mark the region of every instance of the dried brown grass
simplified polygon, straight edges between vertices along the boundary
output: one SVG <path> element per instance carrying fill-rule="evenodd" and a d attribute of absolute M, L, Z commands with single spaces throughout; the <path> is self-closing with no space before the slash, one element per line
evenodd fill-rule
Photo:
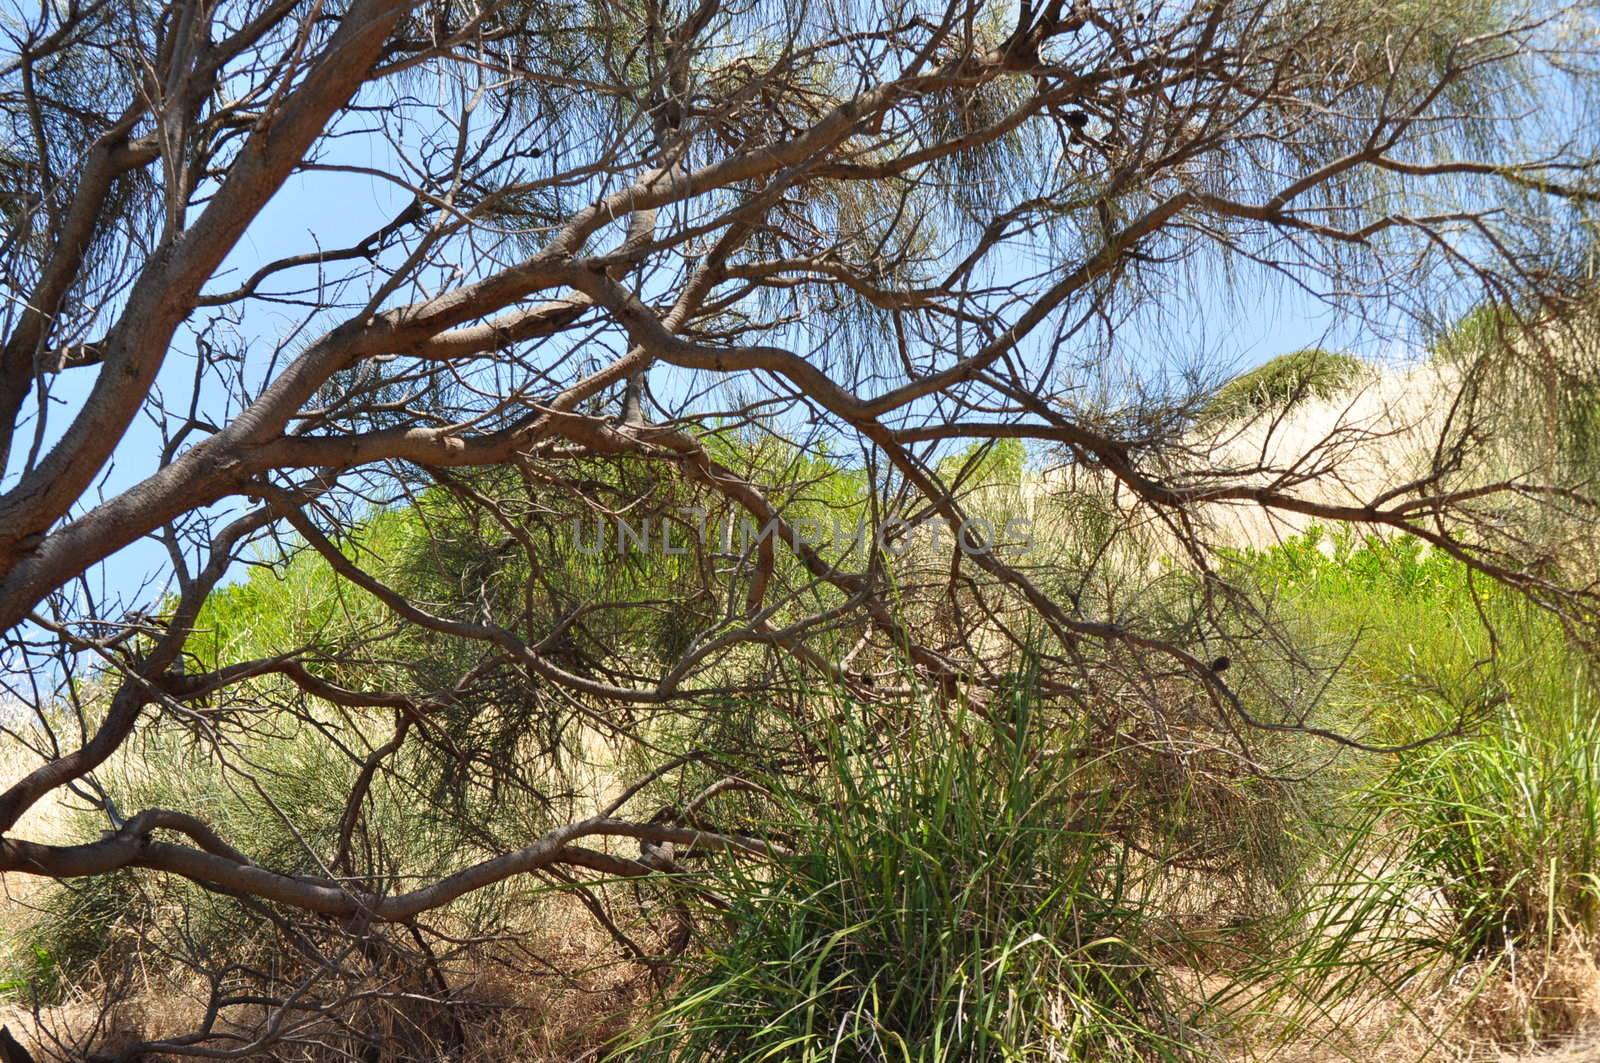
<path fill-rule="evenodd" d="M 1446 963 L 1389 989 L 1374 985 L 1368 993 L 1351 993 L 1303 1029 L 1278 1041 L 1262 1041 L 1239 1049 L 1233 1058 L 1259 1063 L 1326 1063 L 1337 1060 L 1364 1063 L 1579 1063 L 1600 1060 L 1600 948 L 1571 934 L 1544 948 L 1514 951 L 1461 966 Z M 1271 1028 L 1270 1019 L 1261 1023 L 1261 1031 Z"/>
<path fill-rule="evenodd" d="M 650 968 L 629 958 L 573 898 L 555 896 L 539 906 L 540 918 L 507 938 L 463 951 L 442 964 L 454 1009 L 439 1004 L 434 984 L 371 983 L 339 986 L 340 993 L 389 992 L 343 1010 L 340 1022 L 314 1016 L 289 1022 L 287 1039 L 232 1058 L 258 1062 L 343 1063 L 354 1060 L 450 1059 L 462 1063 L 565 1063 L 602 1058 L 606 1047 L 631 1026 L 653 988 Z M 142 1043 L 173 1037 L 197 1028 L 204 1016 L 207 986 L 198 979 L 125 969 L 74 986 L 66 1003 L 35 1010 L 16 1002 L 0 1008 L 0 1021 L 41 1060 L 73 1060 L 117 1054 Z M 266 1007 L 232 1008 L 217 1029 L 242 1039 L 220 1047 L 242 1048 L 255 1038 L 271 1015 Z M 190 1059 L 183 1055 L 149 1052 L 136 1057 L 144 1061 Z M 632 932 L 648 942 L 648 928 L 633 927 Z"/>

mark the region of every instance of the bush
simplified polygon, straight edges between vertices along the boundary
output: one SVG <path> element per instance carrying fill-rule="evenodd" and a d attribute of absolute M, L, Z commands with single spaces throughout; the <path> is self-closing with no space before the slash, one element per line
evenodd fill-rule
<path fill-rule="evenodd" d="M 1202 420 L 1231 420 L 1254 416 L 1262 412 L 1286 410 L 1309 398 L 1322 399 L 1332 398 L 1347 389 L 1361 374 L 1365 365 L 1355 356 L 1312 347 L 1285 354 L 1236 377 L 1220 387 L 1202 409 Z"/>
<path fill-rule="evenodd" d="M 1514 945 L 1547 945 L 1570 928 L 1592 936 L 1600 897 L 1600 734 L 1592 697 L 1574 690 L 1570 713 L 1539 718 L 1510 709 L 1483 732 L 1428 748 L 1406 758 L 1375 795 L 1388 803 L 1394 821 L 1411 840 L 1410 858 L 1427 871 L 1458 920 L 1456 947 L 1464 957 L 1476 957 Z"/>
<path fill-rule="evenodd" d="M 990 706 L 1002 719 L 919 720 L 892 735 L 852 714 L 827 733 L 811 789 L 779 791 L 769 812 L 793 843 L 796 854 L 761 872 L 721 871 L 708 884 L 730 907 L 706 912 L 724 931 L 629 1049 L 657 1060 L 844 1060 L 1136 1059 L 1186 1057 L 1189 1043 L 1163 975 L 1141 945 L 1148 940 L 1147 871 L 1112 828 L 1129 795 L 1108 775 L 1106 762 L 1085 755 L 1077 728 L 1054 721 L 1023 685 Z"/>
<path fill-rule="evenodd" d="M 1458 922 L 1453 948 L 1464 957 L 1478 957 L 1510 947 L 1546 946 L 1570 930 L 1592 941 L 1600 911 L 1600 693 L 1590 664 L 1565 642 L 1557 625 L 1543 617 L 1503 622 L 1494 673 L 1500 688 L 1491 717 L 1473 725 L 1468 733 L 1405 754 L 1373 795 L 1388 809 L 1391 821 L 1410 842 L 1408 855 L 1446 899 Z M 1431 706 L 1419 701 L 1412 725 L 1417 732 L 1448 728 L 1463 707 L 1436 700 Z"/>
<path fill-rule="evenodd" d="M 1353 815 L 1369 810 L 1367 843 L 1399 844 L 1401 870 L 1447 903 L 1454 930 L 1438 943 L 1462 958 L 1481 957 L 1512 946 L 1547 945 L 1562 931 L 1594 935 L 1600 910 L 1600 688 L 1586 653 L 1568 640 L 1558 620 L 1480 579 L 1475 587 L 1465 566 L 1411 538 L 1358 540 L 1312 531 L 1273 550 L 1247 555 L 1253 574 L 1307 630 L 1357 632 L 1343 668 L 1328 691 L 1329 712 L 1367 715 L 1374 740 L 1399 745 L 1444 736 L 1398 754 L 1350 796 Z"/>

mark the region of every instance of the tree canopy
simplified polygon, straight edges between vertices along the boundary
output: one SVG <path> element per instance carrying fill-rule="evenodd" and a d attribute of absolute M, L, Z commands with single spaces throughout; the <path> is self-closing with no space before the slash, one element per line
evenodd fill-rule
<path fill-rule="evenodd" d="M 802 765 L 815 751 L 813 690 L 882 710 L 919 698 L 995 713 L 1020 676 L 1074 720 L 1105 722 L 1183 702 L 1211 715 L 1247 762 L 1252 740 L 1293 730 L 1371 746 L 1370 732 L 1315 725 L 1298 701 L 1253 705 L 1215 660 L 1244 646 L 1290 645 L 1266 606 L 1216 562 L 1216 514 L 1237 508 L 1414 538 L 1478 577 L 1531 597 L 1584 637 L 1600 617 L 1600 589 L 1573 567 L 1595 512 L 1590 470 L 1524 445 L 1512 464 L 1490 379 L 1465 366 L 1433 444 L 1405 476 L 1351 500 L 1325 492 L 1351 451 L 1391 430 L 1355 422 L 1247 460 L 1217 448 L 1216 387 L 1248 352 L 1205 341 L 1221 314 L 1270 313 L 1269 290 L 1369 345 L 1412 345 L 1475 306 L 1501 307 L 1497 363 L 1561 368 L 1569 395 L 1591 393 L 1598 13 L 1592 2 L 1234 0 L 855 3 L 686 0 L 66 0 L 0 16 L 0 226 L 6 299 L 0 307 L 0 655 L 12 729 L 38 756 L 0 792 L 0 870 L 69 879 L 143 867 L 280 911 L 403 925 L 521 875 L 648 877 L 676 871 L 675 851 L 771 855 L 786 843 L 699 815 L 710 795 L 753 785 L 737 764 Z M 134 744 L 179 733 L 245 780 L 262 745 L 312 743 L 338 764 L 335 799 L 276 809 L 302 847 L 276 865 L 191 808 L 123 807 L 98 775 Z M 375 790 L 388 785 L 449 814 L 467 859 L 393 867 L 362 841 Z M 63 789 L 96 808 L 105 834 L 74 846 L 18 836 L 28 810 Z M 583 812 L 561 765 L 588 741 L 607 742 L 638 784 Z M 1151 545 L 1187 581 L 1181 594 L 1123 593 Z M 688 766 L 705 789 L 652 816 L 632 800 Z M 488 825 L 485 802 L 525 802 L 525 837 Z M 789 727 L 740 713 L 788 711 Z"/>

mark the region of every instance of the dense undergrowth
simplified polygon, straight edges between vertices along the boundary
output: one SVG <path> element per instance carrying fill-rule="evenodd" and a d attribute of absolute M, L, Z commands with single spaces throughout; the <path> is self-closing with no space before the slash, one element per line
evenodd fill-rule
<path fill-rule="evenodd" d="M 667 1060 L 991 1059 L 1137 1059 L 1183 1055 L 1191 1018 L 1148 948 L 1155 871 L 1120 835 L 1118 821 L 1132 800 L 1109 762 L 1085 752 L 1085 723 L 1051 716 L 1021 676 L 983 719 L 962 714 L 946 723 L 923 717 L 884 729 L 852 706 L 824 735 L 816 771 L 773 794 L 769 815 L 793 840 L 797 853 L 760 872 L 730 866 L 714 878 L 716 892 L 734 900 L 731 912 L 706 914 L 724 927 L 630 1048 L 641 1058 Z"/>
<path fill-rule="evenodd" d="M 1346 1009 L 1394 1015 L 1378 1039 L 1457 1028 L 1416 1002 L 1448 998 L 1451 1015 L 1468 1013 L 1488 986 L 1576 948 L 1594 958 L 1600 921 L 1600 684 L 1589 654 L 1552 615 L 1419 542 L 1313 528 L 1272 548 L 1224 553 L 1218 573 L 1281 638 L 1231 633 L 1231 679 L 1257 728 L 1223 720 L 1189 688 L 1108 683 L 1090 694 L 1042 691 L 1024 658 L 984 698 L 947 700 L 916 689 L 886 709 L 780 669 L 746 686 L 757 660 L 709 653 L 693 679 L 706 693 L 670 713 L 573 707 L 518 670 L 482 675 L 470 698 L 445 699 L 348 825 L 342 807 L 361 762 L 402 724 L 401 716 L 332 707 L 278 713 L 297 692 L 266 677 L 248 714 L 211 704 L 159 717 L 97 777 L 115 808 L 191 808 L 263 864 L 295 873 L 340 875 L 370 890 L 435 878 L 592 811 L 599 797 L 672 755 L 684 763 L 639 794 L 668 808 L 733 771 L 742 781 L 703 810 L 720 827 L 782 840 L 783 851 L 760 863 L 703 857 L 648 885 L 595 884 L 625 948 L 607 963 L 632 989 L 608 1002 L 604 1033 L 540 1036 L 558 1059 L 583 1051 L 642 1061 L 1259 1059 L 1324 1043 Z M 445 484 L 369 521 L 340 547 L 379 577 L 445 616 L 517 615 L 520 635 L 596 682 L 629 683 L 715 637 L 724 607 L 692 555 L 584 548 L 584 510 L 563 493 L 509 480 Z M 7 930 L 2 988 L 18 1004 L 58 1005 L 135 969 L 147 988 L 173 972 L 267 969 L 286 986 L 303 974 L 272 914 L 173 878 L 131 872 L 44 888 Z M 382 605 L 305 552 L 270 559 L 213 598 L 200 620 L 192 667 L 294 651 L 328 682 L 427 689 L 471 667 L 469 643 L 396 628 Z M 564 932 L 569 882 L 507 881 L 457 902 L 441 917 L 457 947 L 429 957 L 430 981 L 398 985 L 403 1000 L 431 1000 L 423 1040 L 384 1042 L 390 1058 L 409 1058 L 459 1028 L 478 972 Z M 1112 580 L 1085 579 L 1117 525 L 1088 491 L 1034 510 L 1056 553 L 1038 577 L 1185 632 L 1197 624 L 1200 581 L 1133 549 Z M 731 439 L 718 457 L 779 483 L 788 516 L 850 527 L 868 506 L 862 475 L 825 456 Z M 947 458 L 938 474 L 992 514 L 1016 509 L 1027 455 L 1003 444 Z M 1336 387 L 1348 365 L 1309 353 L 1242 381 L 1222 399 L 1257 410 Z M 633 513 L 672 521 L 693 501 L 616 464 L 595 467 L 596 482 Z M 1593 1015 L 1531 994 L 1510 1027 L 1523 1040 L 1563 1035 Z M 507 521 L 547 529 L 538 571 L 465 499 L 492 490 Z M 909 578 L 898 605 L 928 624 L 945 619 Z M 74 814 L 66 829 L 86 841 L 105 828 L 101 812 Z M 583 601 L 610 599 L 638 607 L 576 622 Z M 407 967 L 369 956 L 373 979 Z M 1294 727 L 1353 736 L 1354 748 Z M 898 683 L 893 658 L 868 665 Z M 779 565 L 775 585 L 808 581 Z"/>
<path fill-rule="evenodd" d="M 1450 944 L 1462 957 L 1554 939 L 1565 930 L 1593 935 L 1600 878 L 1600 693 L 1590 655 L 1570 641 L 1558 620 L 1499 587 L 1471 577 L 1460 564 L 1409 539 L 1389 543 L 1314 532 L 1244 560 L 1304 628 L 1351 634 L 1346 658 L 1326 696 L 1330 713 L 1366 715 L 1375 741 L 1408 748 L 1363 769 L 1376 781 L 1355 786 L 1352 797 L 1383 813 L 1382 827 L 1404 843 L 1407 864 L 1426 875 L 1455 920 Z"/>
<path fill-rule="evenodd" d="M 1366 742 L 1409 747 L 1393 754 L 1334 749 L 1310 739 L 1293 744 L 1294 764 L 1320 768 L 1288 783 L 1152 765 L 1148 741 L 1106 742 L 1083 717 L 1037 693 L 1024 671 L 980 712 L 915 712 L 885 720 L 825 689 L 810 696 L 819 719 L 804 770 L 759 775 L 766 791 L 723 809 L 743 828 L 784 838 L 793 854 L 769 864 L 715 863 L 667 892 L 692 908 L 702 935 L 627 1038 L 626 1059 L 1198 1059 L 1248 1042 L 1266 988 L 1319 1014 L 1341 999 L 1373 994 L 1516 950 L 1526 958 L 1595 932 L 1600 899 L 1600 702 L 1586 657 L 1553 619 L 1413 540 L 1363 540 L 1316 530 L 1274 548 L 1229 557 L 1230 577 L 1255 588 L 1331 674 L 1315 700 L 1316 721 L 1365 724 Z M 36 916 L 10 941 L 10 993 L 60 1001 L 122 951 L 211 953 L 212 961 L 271 953 L 272 926 L 191 885 L 118 874 L 47 893 Z M 330 839 L 299 837 L 273 808 L 324 806 L 332 823 L 351 769 L 315 734 L 277 734 L 248 748 L 274 751 L 247 786 L 211 761 L 202 744 L 170 730 L 111 780 L 130 807 L 195 807 L 273 865 L 315 871 L 306 853 L 328 853 Z M 362 830 L 367 875 L 436 873 L 538 830 L 560 812 L 465 789 L 459 799 L 481 802 L 470 818 L 454 814 L 442 795 L 381 788 Z M 538 889 L 491 890 L 455 916 L 463 927 L 539 920 Z M 1240 839 L 1226 861 L 1187 864 L 1185 845 L 1201 832 Z M 318 622 L 316 610 L 272 609 L 258 623 Z M 1206 920 L 1247 878 L 1252 904 Z M 1200 993 L 1182 971 L 1233 981 Z M 364 724 L 330 714 L 326 724 L 353 738 Z M 182 926 L 151 934 L 166 912 L 183 911 Z M 761 732 L 764 709 L 747 706 L 743 726 Z M 1563 1031 L 1534 1017 L 1527 1028 L 1545 1035 Z M 1266 665 L 1244 691 L 1271 685 Z M 226 631 L 246 622 L 235 601 Z"/>

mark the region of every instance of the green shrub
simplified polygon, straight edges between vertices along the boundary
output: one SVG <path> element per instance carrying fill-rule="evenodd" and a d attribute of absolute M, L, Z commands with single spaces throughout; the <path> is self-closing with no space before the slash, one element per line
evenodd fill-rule
<path fill-rule="evenodd" d="M 136 884 L 126 877 L 103 876 L 85 881 L 74 888 L 50 886 L 29 902 L 34 911 L 8 934 L 0 976 L 0 998 L 10 998 L 25 1004 L 56 1005 L 67 999 L 75 985 L 90 977 L 102 964 L 126 954 L 131 943 L 133 915 L 142 907 Z"/>
<path fill-rule="evenodd" d="M 96 775 L 120 809 L 181 808 L 191 811 L 262 865 L 291 874 L 324 875 L 337 850 L 337 828 L 356 767 L 312 725 L 280 719 L 231 744 L 232 769 L 224 767 L 206 746 L 177 731 L 144 735 L 132 757 L 114 760 Z M 262 962 L 287 954 L 277 927 L 248 906 L 175 875 L 129 870 L 44 886 L 35 902 L 37 909 L 5 945 L 6 994 L 58 1004 L 75 985 L 114 975 L 125 964 L 161 972 L 179 956 L 210 964 Z M 342 869 L 376 889 L 398 879 L 435 879 L 487 854 L 484 836 L 498 831 L 514 837 L 530 802 L 502 797 L 498 808 L 481 795 L 474 815 L 457 819 L 452 806 L 425 799 L 384 772 L 377 777 L 356 835 L 351 867 Z M 465 897 L 451 911 L 467 925 L 504 909 L 507 887 Z M 104 813 L 95 809 L 68 817 L 66 842 L 92 842 L 107 827 Z M 323 711 L 320 723 L 353 744 L 369 741 L 359 722 Z"/>
<path fill-rule="evenodd" d="M 796 852 L 770 869 L 720 871 L 709 884 L 731 907 L 704 913 L 723 932 L 629 1049 L 645 1060 L 1109 1060 L 1183 1057 L 1190 1050 L 1163 975 L 1141 948 L 1149 933 L 1139 862 L 1111 828 L 1128 794 L 1108 777 L 1106 763 L 1081 753 L 1083 733 L 1050 721 L 1035 697 L 1020 687 L 989 706 L 1004 717 L 993 725 L 973 716 L 920 720 L 893 734 L 850 714 L 822 740 L 822 766 L 807 790 L 780 790 L 770 815 Z"/>
<path fill-rule="evenodd" d="M 1371 774 L 1349 797 L 1349 813 L 1373 847 L 1398 845 L 1399 872 L 1447 902 L 1454 930 L 1438 943 L 1462 957 L 1482 956 L 1512 945 L 1528 947 L 1569 928 L 1593 935 L 1600 912 L 1600 687 L 1586 654 L 1568 640 L 1558 620 L 1481 578 L 1474 585 L 1465 565 L 1410 538 L 1363 540 L 1313 531 L 1272 550 L 1244 555 L 1253 575 L 1304 631 L 1348 632 L 1348 656 L 1328 692 L 1328 712 L 1348 719 L 1364 714 L 1373 740 L 1399 745 L 1442 736 L 1370 766 Z"/>
<path fill-rule="evenodd" d="M 1347 389 L 1362 373 L 1365 364 L 1354 356 L 1313 347 L 1282 355 L 1236 377 L 1220 387 L 1201 410 L 1202 420 L 1235 420 L 1265 412 L 1286 410 L 1307 399 L 1330 399 Z"/>

